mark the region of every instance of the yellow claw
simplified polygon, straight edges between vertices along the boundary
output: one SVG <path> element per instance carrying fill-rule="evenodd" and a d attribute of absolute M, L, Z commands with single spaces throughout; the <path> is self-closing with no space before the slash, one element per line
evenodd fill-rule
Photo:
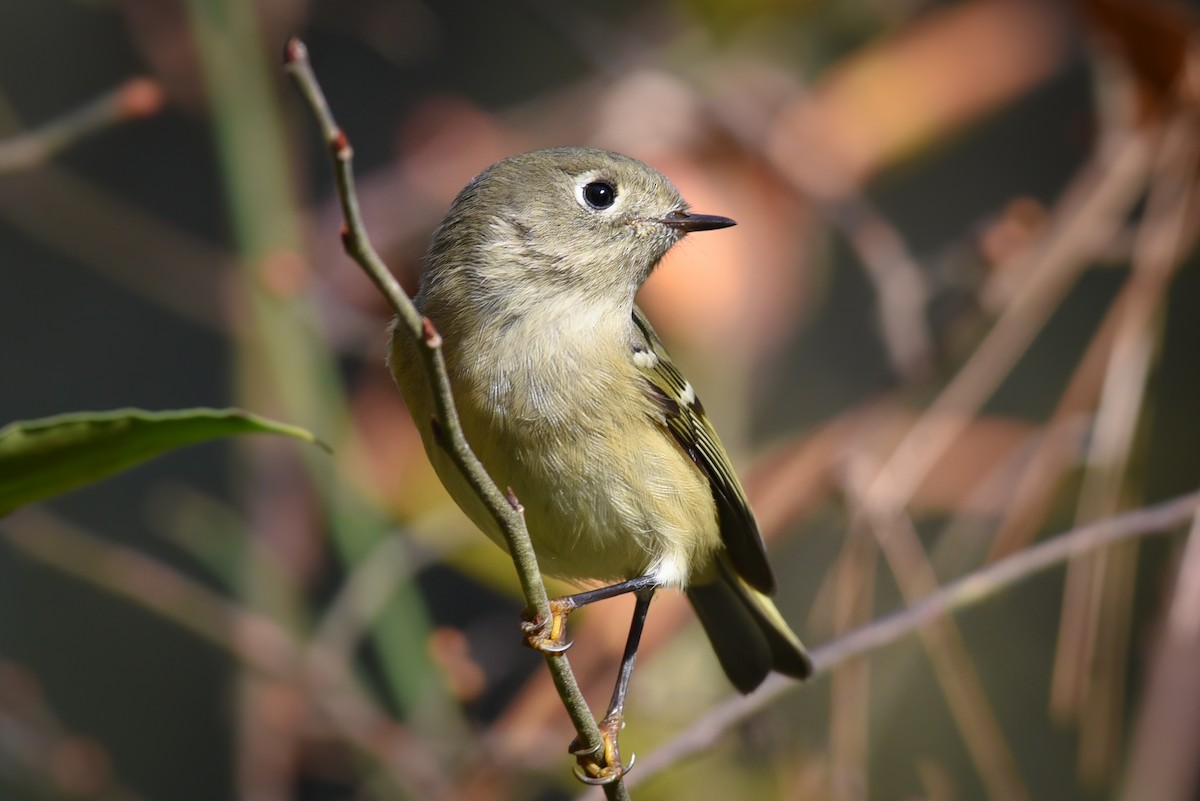
<path fill-rule="evenodd" d="M 553 599 L 549 601 L 550 613 L 549 621 L 537 617 L 524 620 L 521 625 L 525 645 L 540 652 L 554 654 L 563 653 L 572 646 L 572 642 L 564 641 L 567 615 L 576 607 L 559 599 Z"/>
<path fill-rule="evenodd" d="M 569 752 L 577 758 L 577 765 L 573 766 L 573 773 L 579 781 L 589 785 L 605 785 L 620 779 L 632 769 L 636 761 L 636 755 L 631 755 L 628 767 L 622 764 L 617 743 L 617 733 L 624 723 L 620 717 L 612 718 L 600 722 L 601 743 L 593 749 L 579 749 L 574 740 Z"/>

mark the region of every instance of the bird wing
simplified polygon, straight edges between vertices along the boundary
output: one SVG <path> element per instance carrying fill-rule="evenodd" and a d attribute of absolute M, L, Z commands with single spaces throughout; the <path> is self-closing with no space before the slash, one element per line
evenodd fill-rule
<path fill-rule="evenodd" d="M 674 364 L 665 347 L 641 311 L 634 306 L 633 321 L 642 338 L 634 344 L 633 360 L 647 382 L 652 397 L 663 414 L 662 424 L 709 481 L 717 509 L 722 540 L 736 572 L 755 589 L 770 595 L 775 591 L 775 578 L 767 560 L 764 545 L 744 491 L 732 467 L 728 456 L 691 385 Z"/>

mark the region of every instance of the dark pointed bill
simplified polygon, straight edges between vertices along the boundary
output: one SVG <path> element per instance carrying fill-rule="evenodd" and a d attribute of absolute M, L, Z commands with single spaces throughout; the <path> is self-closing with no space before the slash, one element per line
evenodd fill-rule
<path fill-rule="evenodd" d="M 726 217 L 714 215 L 698 214 L 680 210 L 671 213 L 657 220 L 663 225 L 686 233 L 719 229 L 736 225 L 735 221 Z"/>

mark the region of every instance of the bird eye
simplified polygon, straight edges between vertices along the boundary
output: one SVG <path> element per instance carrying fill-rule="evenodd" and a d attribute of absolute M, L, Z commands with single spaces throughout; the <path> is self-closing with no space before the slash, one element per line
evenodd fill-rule
<path fill-rule="evenodd" d="M 583 199 L 592 208 L 598 210 L 607 209 L 614 204 L 616 197 L 616 189 L 612 184 L 601 181 L 594 181 L 585 185 L 582 190 Z"/>

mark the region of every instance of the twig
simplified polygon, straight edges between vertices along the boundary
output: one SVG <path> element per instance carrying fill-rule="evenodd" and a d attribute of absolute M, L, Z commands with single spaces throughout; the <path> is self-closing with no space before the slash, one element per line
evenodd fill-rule
<path fill-rule="evenodd" d="M 309 61 L 306 46 L 294 37 L 286 46 L 285 67 L 309 105 L 330 148 L 333 161 L 335 180 L 344 218 L 343 241 L 347 253 L 361 266 L 397 315 L 397 330 L 405 331 L 418 344 L 425 372 L 432 388 L 442 445 L 497 522 L 519 575 L 525 602 L 542 619 L 550 619 L 549 601 L 524 520 L 523 509 L 511 490 L 505 496 L 492 480 L 467 443 L 456 410 L 441 349 L 442 339 L 429 319 L 421 316 L 372 246 L 364 226 L 355 191 L 351 161 L 353 152 L 346 134 L 337 125 Z M 599 730 L 564 654 L 546 654 L 545 658 L 559 695 L 574 725 L 582 748 L 600 748 L 602 742 Z M 624 782 L 618 779 L 603 788 L 610 799 L 629 799 Z"/>
<path fill-rule="evenodd" d="M 316 644 L 348 660 L 403 581 L 408 581 L 419 568 L 412 556 L 408 541 L 400 536 L 390 536 L 375 543 L 344 580 L 339 590 L 314 627 L 314 640 Z"/>
<path fill-rule="evenodd" d="M 762 119 L 766 110 L 760 107 L 747 114 L 745 106 L 735 105 L 732 114 L 726 105 L 711 100 L 711 87 L 700 86 L 694 91 L 706 101 L 707 117 L 748 151 L 765 161 L 795 194 L 809 202 L 830 226 L 838 230 L 863 265 L 867 278 L 873 283 L 878 299 L 877 318 L 892 369 L 909 383 L 926 377 L 932 367 L 933 353 L 932 335 L 925 315 L 929 292 L 924 273 L 898 229 L 863 195 L 848 176 L 837 175 L 831 182 L 827 173 L 837 167 L 819 151 L 819 143 L 797 136 L 795 131 L 782 131 L 775 137 L 784 148 L 771 146 L 769 131 L 757 129 L 747 121 Z M 593 14 L 581 13 L 577 7 L 538 0 L 527 0 L 527 4 L 551 24 L 600 75 L 616 79 L 631 64 L 662 61 L 641 40 L 624 41 Z M 807 91 L 798 87 L 791 96 L 778 102 L 779 108 L 807 103 Z M 826 176 L 816 176 L 812 164 L 820 164 Z M 778 114 L 768 125 L 781 127 Z M 682 77 L 677 70 L 664 66 L 673 76 Z M 754 102 L 751 94 L 738 97 L 747 102 Z"/>
<path fill-rule="evenodd" d="M 918 262 L 898 228 L 860 192 L 853 179 L 838 172 L 835 160 L 820 152 L 821 143 L 788 122 L 797 115 L 794 110 L 810 102 L 803 87 L 785 102 L 793 110 L 780 113 L 771 123 L 771 129 L 756 136 L 732 114 L 722 114 L 722 123 L 745 147 L 759 153 L 791 188 L 811 203 L 828 224 L 839 231 L 861 263 L 877 297 L 876 313 L 881 337 L 894 373 L 911 383 L 927 377 L 933 365 L 934 347 L 927 311 L 930 292 L 925 271 Z"/>
<path fill-rule="evenodd" d="M 52 163 L 33 170 L 4 175 L 0 185 L 0 222 L 16 228 L 50 252 L 66 256 L 108 281 L 210 331 L 228 332 L 232 326 L 228 286 L 235 267 L 232 253 L 150 213 L 118 193 L 75 172 Z M 164 264 L 172 265 L 169 271 L 162 270 Z"/>
<path fill-rule="evenodd" d="M 75 143 L 95 133 L 122 122 L 152 115 L 163 106 L 163 92 L 154 80 L 144 77 L 134 77 L 99 97 L 68 113 L 37 128 L 0 141 L 0 175 L 38 166 Z"/>
<path fill-rule="evenodd" d="M 829 780 L 832 797 L 838 801 L 863 797 L 869 792 L 869 775 L 871 692 L 871 663 L 866 659 L 850 662 L 831 678 L 829 734 Z M 865 525 L 856 525 L 848 530 L 838 560 L 834 567 L 834 591 L 832 622 L 834 635 L 840 637 L 870 622 L 875 599 L 878 547 Z"/>
<path fill-rule="evenodd" d="M 0 758 L 0 771 L 4 782 L 17 796 L 74 798 L 78 801 L 143 801 L 147 798 L 128 787 L 114 769 L 109 751 L 90 736 L 66 726 L 46 697 L 36 675 L 25 667 L 11 661 L 0 659 L 0 730 L 3 742 Z"/>
<path fill-rule="evenodd" d="M 1175 588 L 1142 685 L 1145 689 L 1134 726 L 1120 794 L 1112 797 L 1125 801 L 1144 799 L 1195 799 L 1200 778 L 1195 769 L 1195 745 L 1200 737 L 1200 686 L 1197 682 L 1195 666 L 1200 658 L 1200 517 L 1199 513 L 1194 519 L 1175 580 Z"/>
<path fill-rule="evenodd" d="M 942 616 L 919 629 L 918 634 L 971 760 L 979 774 L 987 796 L 992 799 L 1026 800 L 1031 797 L 1020 775 L 1016 762 L 957 624 L 949 616 Z M 907 603 L 914 604 L 936 591 L 938 584 L 936 573 L 909 516 L 902 513 L 897 520 L 886 514 L 880 518 L 863 489 L 867 484 L 866 477 L 878 471 L 873 464 L 857 471 L 865 480 L 848 482 L 847 493 L 869 523 L 902 596 Z"/>
<path fill-rule="evenodd" d="M 1087 260 L 1096 248 L 1096 230 L 1113 230 L 1112 220 L 1123 217 L 1142 190 L 1158 137 L 1155 129 L 1131 134 L 1112 159 L 1093 195 L 1079 211 L 1048 236 L 1042 248 L 1032 258 L 1035 266 L 988 334 L 897 447 L 868 490 L 872 507 L 897 519 L 919 486 L 1015 365 L 1087 266 Z"/>
<path fill-rule="evenodd" d="M 954 581 L 909 607 L 811 651 L 815 674 L 826 673 L 846 662 L 891 644 L 921 627 L 954 611 L 978 602 L 1016 582 L 1082 553 L 1120 541 L 1167 532 L 1188 522 L 1200 509 L 1200 490 L 1162 503 L 1123 514 L 1086 526 L 1076 528 Z M 778 698 L 800 686 L 795 682 L 774 674 L 754 694 L 731 698 L 697 721 L 684 733 L 641 761 L 638 773 L 631 775 L 627 783 L 632 786 L 645 781 L 685 758 L 715 746 L 729 730 L 775 702 Z"/>
<path fill-rule="evenodd" d="M 1109 307 L 1059 400 L 1043 439 L 1021 480 L 998 528 L 988 557 L 989 561 L 1019 550 L 1031 540 L 1048 513 L 1063 475 L 1077 459 L 1083 437 L 1071 419 L 1090 413 L 1099 403 L 1098 398 L 1108 370 L 1115 341 L 1131 315 L 1137 315 L 1136 307 L 1145 304 L 1147 298 L 1164 292 L 1172 271 L 1139 269 L 1133 272 Z M 1099 177 L 1089 174 L 1078 179 L 1069 194 L 1072 200 L 1060 203 L 1059 217 L 1067 217 L 1069 209 L 1076 209 L 1097 192 Z M 1176 244 L 1176 250 L 1183 253 L 1196 238 L 1195 230 L 1182 230 L 1183 245 Z M 1190 176 L 1189 168 L 1174 169 L 1180 176 Z M 1143 224 L 1138 237 L 1146 237 Z"/>
<path fill-rule="evenodd" d="M 1114 334 L 1087 456 L 1087 468 L 1077 503 L 1077 523 L 1105 517 L 1118 510 L 1144 401 L 1160 327 L 1156 325 L 1158 313 L 1186 247 L 1190 199 L 1194 194 L 1194 175 L 1200 153 L 1195 144 L 1197 121 L 1193 115 L 1182 111 L 1167 123 L 1154 167 L 1154 175 L 1135 244 L 1133 270 L 1128 280 L 1130 292 Z M 1137 551 L 1129 547 L 1101 550 L 1068 564 L 1058 649 L 1051 684 L 1051 708 L 1059 719 L 1077 718 L 1080 728 L 1080 773 L 1090 784 L 1097 784 L 1114 769 L 1119 746 L 1119 721 L 1124 711 L 1125 653 L 1132 623 L 1130 616 Z"/>
<path fill-rule="evenodd" d="M 133 549 L 110 543 L 73 527 L 36 507 L 30 507 L 0 522 L 0 536 L 28 557 L 144 608 L 225 653 L 256 673 L 292 681 L 306 681 L 315 704 L 326 712 L 343 739 L 366 754 L 386 772 L 388 780 L 413 798 L 439 797 L 447 782 L 419 741 L 394 722 L 356 684 L 339 655 L 314 644 L 306 648 L 287 629 L 268 616 L 245 608 L 155 559 Z"/>

